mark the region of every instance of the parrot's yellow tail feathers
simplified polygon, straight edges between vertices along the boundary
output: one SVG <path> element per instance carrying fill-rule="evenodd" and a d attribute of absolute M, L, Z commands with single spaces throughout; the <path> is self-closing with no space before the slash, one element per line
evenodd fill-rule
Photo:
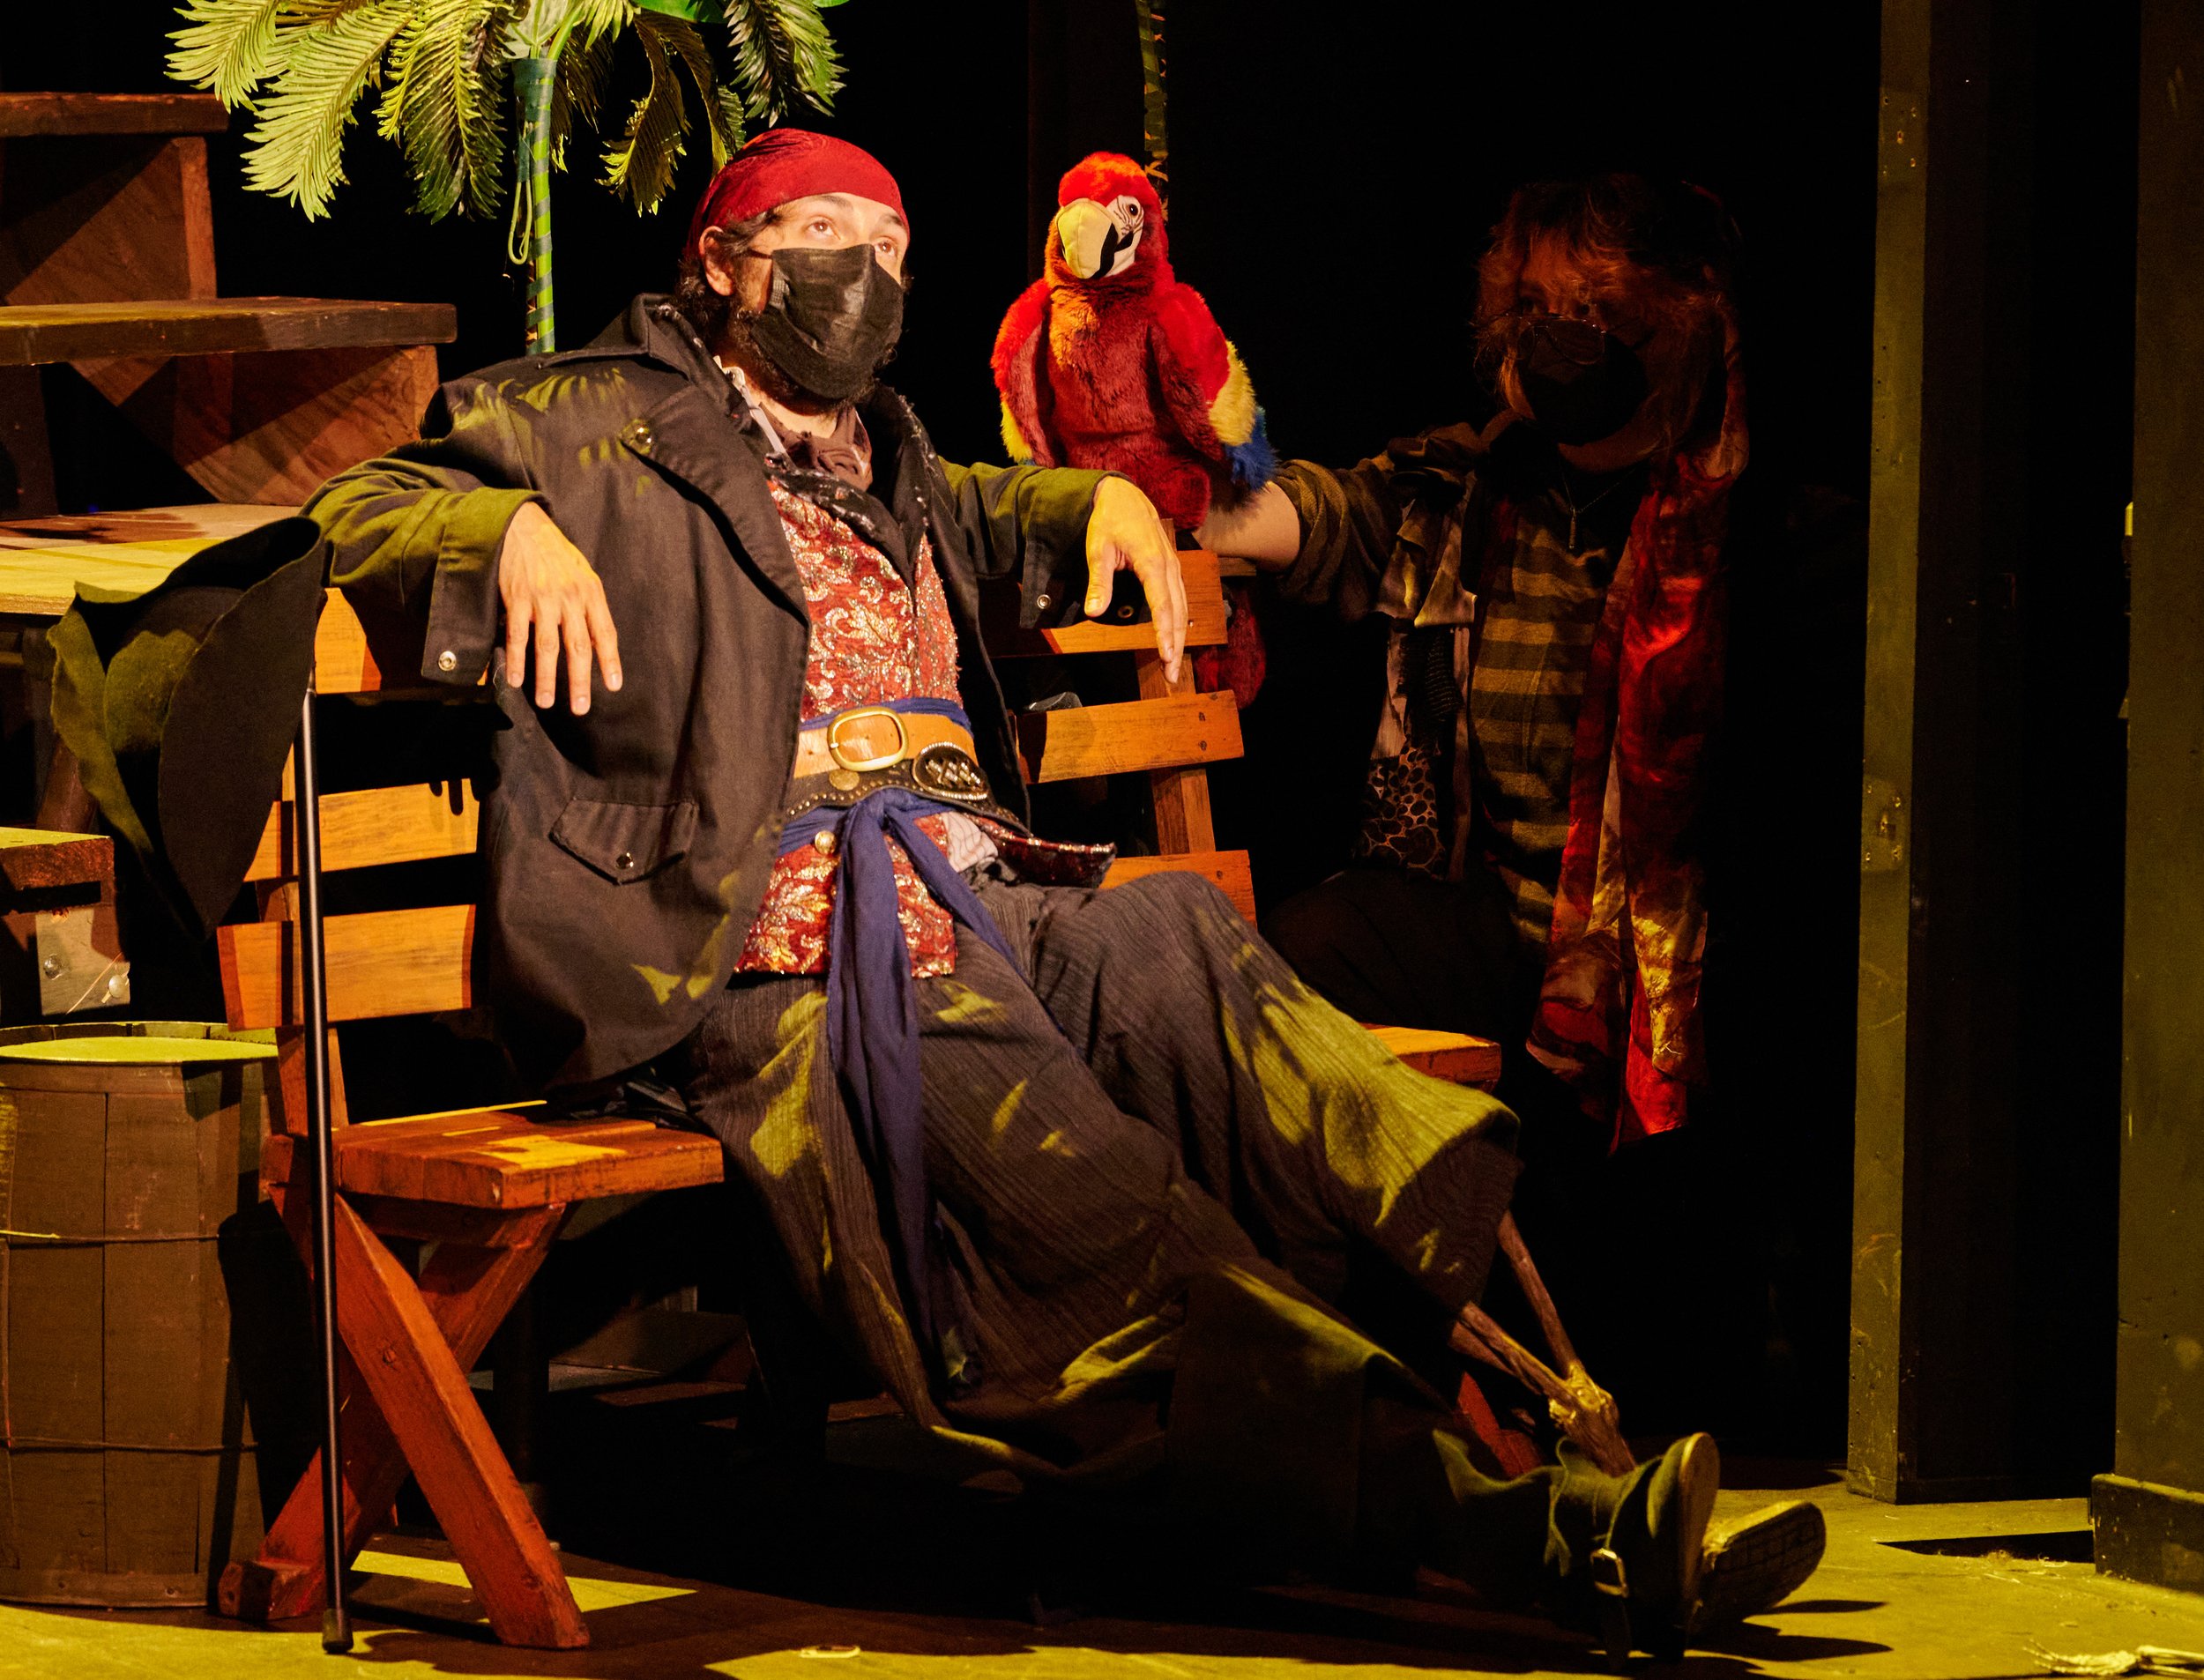
<path fill-rule="evenodd" d="M 1033 458 L 1033 451 L 1024 439 L 1009 404 L 1005 402 L 1001 406 L 1001 434 L 1004 446 L 1011 461 L 1018 465 L 1030 464 Z"/>
<path fill-rule="evenodd" d="M 1256 405 L 1251 382 L 1236 347 L 1226 341 L 1227 376 L 1208 412 L 1210 425 L 1220 442 L 1229 447 L 1246 444 L 1253 435 L 1256 426 Z M 1008 435 L 1009 418 L 1006 412 L 1006 440 Z"/>

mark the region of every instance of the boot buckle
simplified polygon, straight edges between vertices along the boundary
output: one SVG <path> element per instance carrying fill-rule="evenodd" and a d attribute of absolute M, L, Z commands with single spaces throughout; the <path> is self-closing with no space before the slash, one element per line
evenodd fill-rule
<path fill-rule="evenodd" d="M 1628 1587 L 1627 1572 L 1622 1558 L 1612 1548 L 1600 1547 L 1590 1553 L 1589 1575 L 1594 1590 L 1600 1628 L 1611 1669 L 1617 1673 L 1624 1671 L 1633 1647 L 1627 1605 Z"/>

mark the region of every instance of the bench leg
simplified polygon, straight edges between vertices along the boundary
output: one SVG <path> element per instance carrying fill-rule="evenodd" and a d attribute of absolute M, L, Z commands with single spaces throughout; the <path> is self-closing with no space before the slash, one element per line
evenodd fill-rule
<path fill-rule="evenodd" d="M 588 1644 L 588 1632 L 559 1564 L 522 1489 L 500 1450 L 461 1369 L 413 1280 L 341 1197 L 336 1202 L 339 1326 L 348 1349 L 503 1643 L 538 1648 L 577 1648 Z"/>
<path fill-rule="evenodd" d="M 512 1644 L 568 1646 L 586 1640 L 555 1558 L 530 1515 L 530 1535 L 482 1547 L 464 1513 L 456 1528 L 444 1505 L 456 1498 L 461 1511 L 480 1510 L 482 1496 L 472 1490 L 511 1476 L 489 1444 L 495 1470 L 450 1476 L 408 1465 L 409 1447 L 391 1429 L 375 1384 L 363 1384 L 353 1351 L 343 1357 L 346 1558 L 355 1555 L 389 1511 L 411 1467 L 421 1479 L 501 1638 Z M 540 1267 L 564 1209 L 546 1209 L 505 1238 L 512 1245 L 485 1249 L 446 1242 L 434 1251 L 417 1285 L 345 1204 L 339 1238 L 347 1222 L 357 1229 L 342 1251 L 340 1285 L 356 1271 L 386 1303 L 369 1318 L 408 1337 L 427 1330 L 443 1366 L 442 1399 L 406 1436 L 436 1429 L 438 1413 L 472 1412 L 479 1434 L 488 1435 L 463 1376 Z M 324 1604 L 317 1459 L 296 1486 L 255 1559 L 227 1569 L 218 1594 L 226 1614 L 258 1620 L 310 1614 Z M 542 1611 L 542 1590 L 508 1591 L 511 1561 L 532 1556 L 548 1569 L 564 1610 Z M 340 1302 L 341 1327 L 349 1343 L 354 1335 L 350 1298 Z M 380 1346 L 404 1359 L 403 1341 L 385 1338 Z M 433 1476 L 445 1486 L 444 1504 L 429 1486 Z"/>

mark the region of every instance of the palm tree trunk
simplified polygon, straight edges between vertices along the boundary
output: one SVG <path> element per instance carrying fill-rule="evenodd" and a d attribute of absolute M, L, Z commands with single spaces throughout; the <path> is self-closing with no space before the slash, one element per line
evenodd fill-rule
<path fill-rule="evenodd" d="M 1159 182 L 1167 180 L 1168 151 L 1165 116 L 1166 109 L 1163 0 L 1135 0 L 1143 71 L 1143 138 L 1149 173 Z"/>
<path fill-rule="evenodd" d="M 527 298 L 527 349 L 530 353 L 547 354 L 557 349 L 553 283 L 550 176 L 552 106 L 559 62 L 554 57 L 521 57 L 513 62 L 520 120 L 516 160 L 520 174 L 517 210 L 525 220 L 525 254 L 529 267 Z M 517 238 L 514 256 L 520 255 Z"/>

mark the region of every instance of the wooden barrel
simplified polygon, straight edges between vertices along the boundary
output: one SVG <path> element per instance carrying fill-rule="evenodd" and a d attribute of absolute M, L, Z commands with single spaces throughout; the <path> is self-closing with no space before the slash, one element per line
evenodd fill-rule
<path fill-rule="evenodd" d="M 269 1247 L 257 1182 L 264 1082 L 274 1077 L 271 1037 L 195 1022 L 37 1026 L 0 1030 L 0 1599 L 92 1606 L 198 1606 L 227 1562 L 254 1552 L 264 1532 L 260 1476 L 225 1273 L 268 1271 Z M 240 1327 L 266 1316 L 240 1303 Z"/>

